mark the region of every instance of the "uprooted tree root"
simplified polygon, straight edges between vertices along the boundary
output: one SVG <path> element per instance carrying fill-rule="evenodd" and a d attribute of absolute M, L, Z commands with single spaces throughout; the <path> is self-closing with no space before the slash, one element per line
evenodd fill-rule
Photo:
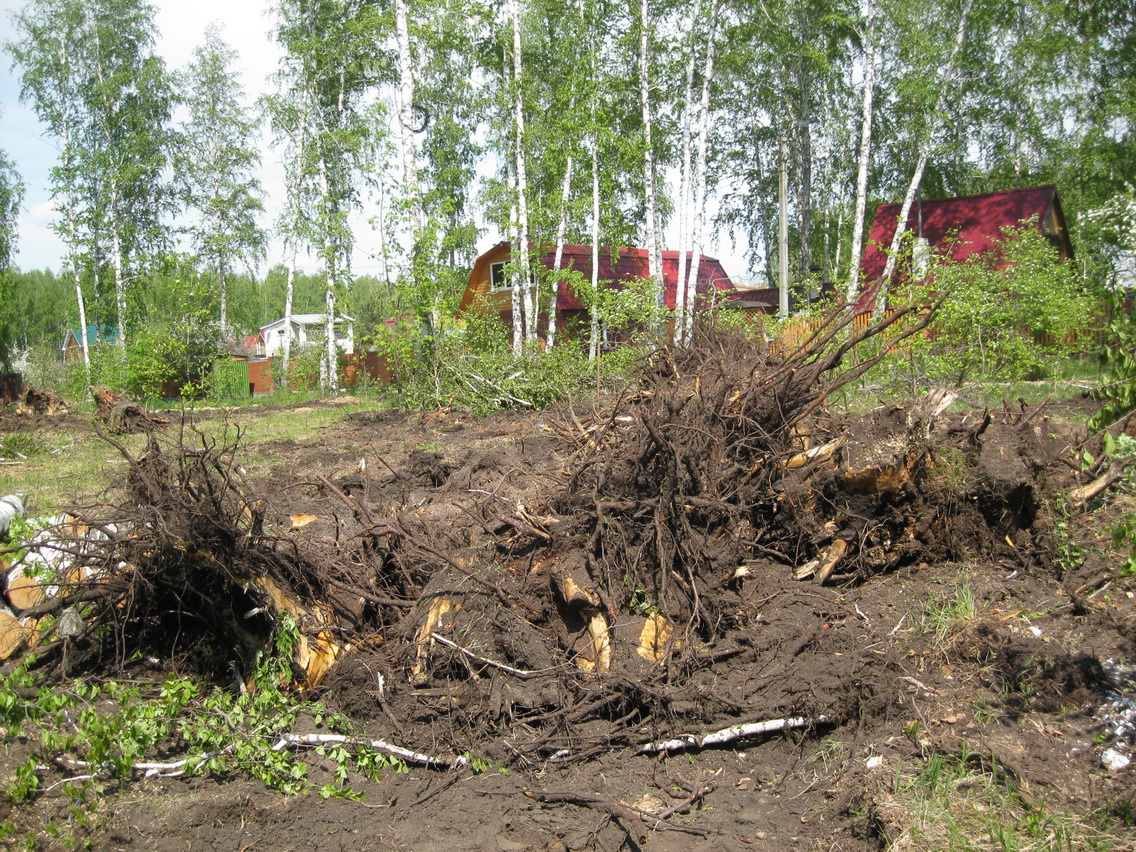
<path fill-rule="evenodd" d="M 128 481 L 119 503 L 78 516 L 71 551 L 82 572 L 30 614 L 40 616 L 82 602 L 87 626 L 71 665 L 97 665 L 138 651 L 192 654 L 215 675 L 235 664 L 244 672 L 287 614 L 302 634 L 294 665 L 300 685 L 325 688 L 423 750 L 478 751 L 506 763 L 577 759 L 615 747 L 666 743 L 681 724 L 726 731 L 753 721 L 761 732 L 839 723 L 872 697 L 862 689 L 803 687 L 790 676 L 793 657 L 826 653 L 825 638 L 814 634 L 771 647 L 756 642 L 757 609 L 779 592 L 755 588 L 756 578 L 782 577 L 787 582 L 847 583 L 924 560 L 1005 552 L 1017 559 L 1039 520 L 1039 473 L 1058 453 L 1046 443 L 1042 409 L 992 412 L 970 423 L 943 416 L 949 393 L 855 417 L 831 411 L 829 399 L 929 319 L 902 313 L 855 333 L 849 316 L 834 315 L 793 351 L 774 351 L 743 337 L 707 332 L 688 350 L 662 349 L 647 358 L 632 383 L 601 411 L 564 407 L 555 427 L 561 471 L 537 478 L 484 460 L 460 466 L 421 451 L 379 477 L 365 463 L 359 476 L 333 481 L 317 474 L 310 485 L 339 508 L 333 539 L 302 545 L 271 525 L 268 499 L 255 491 L 238 462 L 238 442 L 219 443 L 190 428 L 174 434 L 153 433 L 138 457 L 108 437 L 130 463 Z M 710 687 L 733 669 L 763 684 L 742 701 Z M 101 531 L 93 548 L 87 529 Z"/>

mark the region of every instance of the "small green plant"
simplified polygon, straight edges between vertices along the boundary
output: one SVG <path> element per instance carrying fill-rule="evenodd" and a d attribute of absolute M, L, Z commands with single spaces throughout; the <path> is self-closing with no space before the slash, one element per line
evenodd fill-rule
<path fill-rule="evenodd" d="M 6 794 L 11 802 L 20 803 L 32 798 L 38 792 L 41 783 L 38 774 L 39 761 L 36 756 L 32 756 L 16 767 L 15 778 L 7 787 Z"/>
<path fill-rule="evenodd" d="M 1123 561 L 1118 571 L 1119 576 L 1136 576 L 1136 513 L 1127 512 L 1122 520 L 1112 527 L 1111 533 L 1112 543 L 1123 553 Z M 1124 476 L 1126 484 L 1130 486 L 1136 484 L 1136 471 L 1130 462 L 1136 458 L 1136 440 L 1126 434 L 1113 435 L 1106 430 L 1102 436 L 1102 453 L 1110 460 L 1127 464 Z M 1091 463 L 1092 459 L 1087 457 L 1086 462 Z"/>
<path fill-rule="evenodd" d="M 1072 534 L 1072 516 L 1067 500 L 1060 497 L 1054 502 L 1055 516 L 1052 533 L 1056 544 L 1057 557 L 1056 562 L 1057 566 L 1063 575 L 1077 569 L 1083 564 L 1085 556 L 1084 548 L 1075 540 Z"/>
<path fill-rule="evenodd" d="M 923 623 L 924 632 L 928 634 L 931 648 L 938 653 L 945 653 L 950 641 L 961 629 L 975 620 L 977 616 L 977 608 L 973 592 L 969 584 L 964 583 L 955 586 L 949 593 L 933 593 L 924 608 Z"/>
<path fill-rule="evenodd" d="M 628 606 L 632 611 L 644 616 L 651 616 L 657 614 L 659 610 L 658 606 L 650 593 L 643 589 L 634 589 L 628 602 Z"/>

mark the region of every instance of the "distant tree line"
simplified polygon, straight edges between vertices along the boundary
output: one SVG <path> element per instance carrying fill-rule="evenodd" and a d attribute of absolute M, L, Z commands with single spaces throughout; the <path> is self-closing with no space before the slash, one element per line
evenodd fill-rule
<path fill-rule="evenodd" d="M 385 315 L 410 316 L 427 334 L 445 326 L 478 250 L 479 222 L 493 222 L 517 245 L 640 245 L 648 249 L 651 276 L 660 293 L 663 244 L 698 255 L 711 232 L 745 241 L 755 275 L 772 284 L 783 259 L 796 287 L 825 278 L 854 293 L 866 226 L 877 204 L 1056 182 L 1066 203 L 1081 272 L 1102 284 L 1136 252 L 1130 209 L 1136 181 L 1136 9 L 1128 0 L 775 0 L 760 4 L 727 0 L 611 2 L 607 0 L 390 0 L 277 0 L 275 35 L 285 54 L 272 93 L 251 106 L 231 69 L 235 52 L 210 30 L 189 67 L 175 73 L 155 54 L 154 9 L 143 0 L 31 0 L 17 16 L 8 49 L 21 73 L 24 95 L 61 152 L 52 176 L 57 230 L 68 249 L 58 271 L 10 276 L 0 310 L 1 355 L 59 334 L 59 325 L 113 324 L 120 344 L 179 304 L 177 281 L 208 293 L 208 318 L 219 337 L 295 311 L 348 312 L 369 324 Z M 559 285 L 558 275 L 537 274 L 522 251 L 512 266 L 515 352 L 535 343 L 538 316 Z M 264 222 L 256 139 L 270 131 L 285 166 L 287 204 L 279 222 Z M 0 225 L 10 234 L 19 182 L 5 158 L 0 168 Z M 365 244 L 387 271 L 381 281 L 359 278 L 350 261 L 357 244 Z M 787 183 L 788 257 L 778 257 L 779 183 Z M 368 233 L 354 233 L 352 215 L 366 198 L 379 210 Z M 688 335 L 692 300 L 680 289 L 676 336 Z M 284 240 L 284 258 L 265 258 L 265 234 L 270 227 Z M 319 258 L 319 276 L 300 274 L 297 260 L 305 250 Z M 602 282 L 574 282 L 585 302 Z M 249 277 L 267 259 L 276 264 L 264 278 Z"/>

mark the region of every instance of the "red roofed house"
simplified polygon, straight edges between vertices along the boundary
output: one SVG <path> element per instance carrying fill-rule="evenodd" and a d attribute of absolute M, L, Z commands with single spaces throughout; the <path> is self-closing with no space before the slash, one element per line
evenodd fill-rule
<path fill-rule="evenodd" d="M 978 195 L 914 202 L 908 215 L 907 230 L 916 239 L 911 256 L 918 262 L 921 253 L 925 259 L 938 247 L 950 245 L 949 253 L 939 255 L 941 261 L 963 262 L 972 256 L 989 251 L 997 245 L 1005 228 L 1018 226 L 1027 220 L 1036 219 L 1036 225 L 1054 246 L 1062 260 L 1072 257 L 1073 253 L 1056 187 L 1049 185 L 1033 188 L 1001 191 Z M 878 206 L 860 266 L 861 280 L 866 291 L 873 292 L 885 269 L 888 249 L 895 233 L 901 204 L 889 204 Z M 909 264 L 901 260 L 893 274 L 893 283 L 907 279 Z"/>
<path fill-rule="evenodd" d="M 478 257 L 474 264 L 467 287 L 459 307 L 459 315 L 479 305 L 485 310 L 498 313 L 502 321 L 511 327 L 512 321 L 511 288 L 504 269 L 511 259 L 511 246 L 504 240 Z M 599 280 L 611 287 L 621 287 L 627 282 L 648 279 L 648 257 L 645 248 L 600 248 Z M 718 260 L 702 255 L 699 266 L 696 307 L 708 306 L 711 292 L 729 293 L 735 290 L 734 285 Z M 590 314 L 565 282 L 561 282 L 557 300 L 557 328 L 581 327 L 590 323 Z M 575 271 L 590 280 L 592 272 L 592 246 L 564 245 L 561 268 Z M 663 251 L 664 298 L 667 309 L 674 309 L 679 255 L 678 251 Z M 535 261 L 547 270 L 555 269 L 555 250 L 549 250 Z M 547 299 L 541 305 L 541 331 L 546 325 Z"/>

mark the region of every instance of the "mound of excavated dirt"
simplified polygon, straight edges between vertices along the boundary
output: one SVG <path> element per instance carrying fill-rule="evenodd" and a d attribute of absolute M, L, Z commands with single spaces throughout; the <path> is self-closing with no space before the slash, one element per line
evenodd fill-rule
<path fill-rule="evenodd" d="M 1113 689 L 1101 661 L 1131 657 L 1132 598 L 1089 597 L 1105 583 L 1066 589 L 1056 560 L 1054 490 L 1081 484 L 1065 460 L 1082 437 L 1047 418 L 1045 406 L 949 415 L 947 392 L 855 416 L 830 409 L 826 399 L 863 370 L 836 330 L 789 355 L 766 352 L 742 338 L 709 336 L 689 351 L 661 350 L 626 390 L 601 407 L 477 420 L 448 412 L 422 416 L 380 411 L 349 416 L 310 445 L 280 443 L 268 451 L 272 469 L 245 471 L 236 446 L 216 446 L 186 430 L 152 435 L 142 456 L 131 457 L 129 486 L 120 503 L 60 534 L 83 539 L 83 525 L 102 531 L 91 573 L 29 613 L 40 617 L 84 597 L 88 633 L 72 644 L 70 667 L 102 672 L 140 652 L 211 663 L 205 675 L 245 674 L 282 614 L 293 616 L 304 636 L 294 660 L 298 685 L 356 722 L 367 738 L 400 745 L 452 769 L 363 784 L 371 804 L 287 802 L 242 783 L 166 782 L 159 793 L 118 799 L 100 843 L 226 847 L 359 848 L 363 837 L 382 848 L 585 849 L 877 848 L 910 836 L 910 822 L 888 784 L 932 755 L 979 755 L 1010 772 L 1018 796 L 1082 812 L 1104 794 L 1122 798 L 1132 781 L 1101 769 L 1096 710 Z M 471 756 L 511 773 L 478 775 L 465 770 Z M 47 644 L 39 665 L 60 665 L 59 644 Z"/>

